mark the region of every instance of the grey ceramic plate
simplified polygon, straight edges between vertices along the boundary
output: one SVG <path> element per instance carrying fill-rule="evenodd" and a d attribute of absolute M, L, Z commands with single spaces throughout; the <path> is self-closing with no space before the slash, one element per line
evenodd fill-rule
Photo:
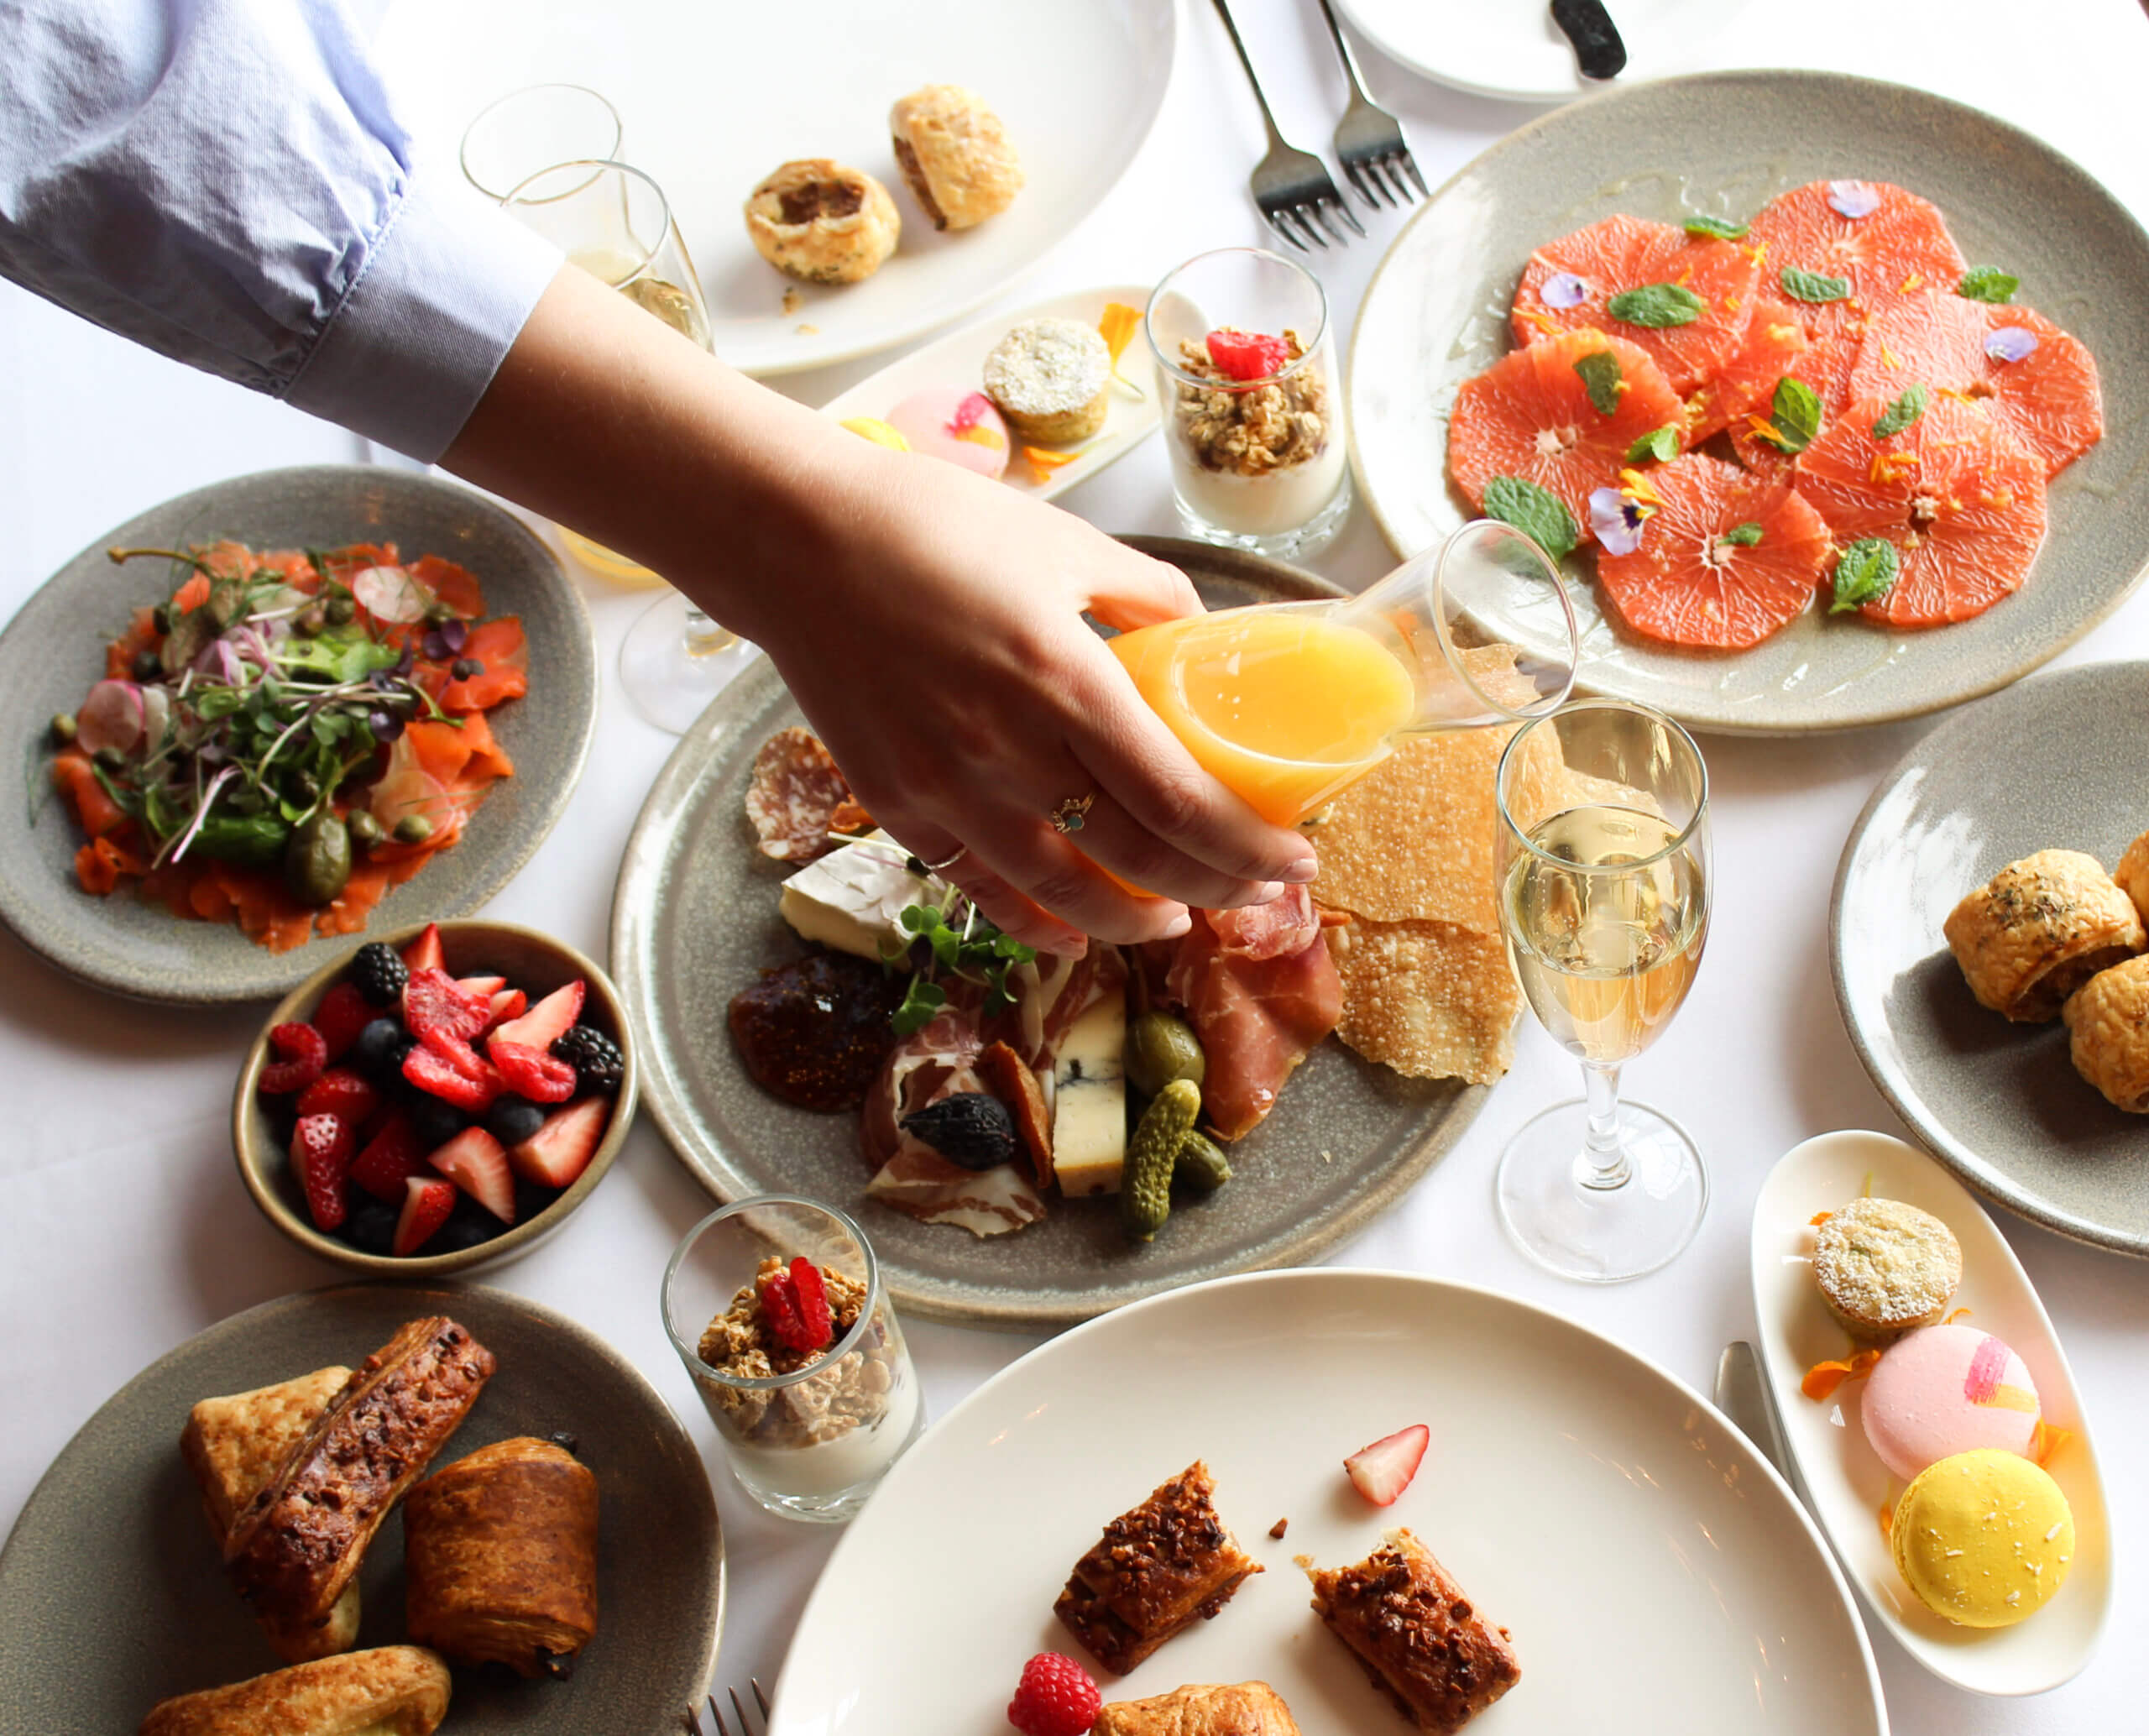
<path fill-rule="evenodd" d="M 720 1200 L 776 1190 L 825 1199 L 859 1215 L 900 1309 L 1007 1330 L 1059 1326 L 1197 1279 L 1307 1261 L 1392 1204 L 1475 1117 L 1485 1089 L 1403 1078 L 1329 1041 L 1298 1069 L 1268 1121 L 1231 1153 L 1236 1179 L 1210 1199 L 1175 1211 L 1167 1231 L 1145 1247 L 1126 1242 L 1111 1200 L 1054 1201 L 1048 1218 L 1018 1232 L 980 1240 L 955 1226 L 924 1225 L 868 1200 L 855 1116 L 817 1115 L 786 1106 L 756 1086 L 739 1063 L 725 1023 L 729 999 L 763 967 L 797 956 L 801 948 L 776 912 L 782 867 L 759 855 L 741 808 L 755 752 L 771 733 L 803 719 L 773 667 L 753 664 L 685 737 L 657 779 L 628 845 L 614 896 L 610 961 L 641 1047 L 644 1101 L 689 1169 Z M 1129 538 L 1130 544 L 1184 567 L 1211 607 L 1336 594 L 1322 580 L 1276 563 L 1179 540 Z"/>
<path fill-rule="evenodd" d="M 2022 279 L 2020 299 L 2080 336 L 2101 363 L 2106 436 L 2052 487 L 2048 541 L 2025 588 L 1968 624 L 1908 635 L 1812 610 L 1751 651 L 1712 656 L 1684 653 L 1621 635 L 1599 614 L 1584 555 L 1569 562 L 1585 636 L 1582 688 L 1650 703 L 1697 729 L 1770 735 L 1866 725 L 1922 714 L 2000 688 L 2042 664 L 2111 611 L 2149 568 L 2149 372 L 2136 363 L 2139 332 L 2149 327 L 2149 234 L 2086 172 L 2031 136 L 1979 112 L 1906 87 L 1820 71 L 1710 74 L 1612 89 L 1520 128 L 1457 173 L 1398 236 L 1367 292 L 1356 327 L 1348 374 L 1353 462 L 1361 491 L 1393 548 L 1407 555 L 1438 541 L 1468 515 L 1467 504 L 1446 480 L 1447 417 L 1458 385 L 1509 348 L 1506 309 L 1532 248 L 1615 212 L 1672 221 L 1693 210 L 1747 218 L 1778 191 L 1827 176 L 1859 176 L 1897 182 L 1938 204 L 1969 259 L 2003 264 Z"/>
<path fill-rule="evenodd" d="M 1953 717 L 1920 742 L 1883 780 L 1852 832 L 1838 871 L 1832 909 L 1831 959 L 1838 1001 L 1854 1044 L 1881 1092 L 1942 1162 L 1979 1193 L 2067 1237 L 2149 1258 L 2149 1172 L 2141 1164 L 2149 1126 L 2110 1106 L 2074 1071 L 2061 1025 L 2016 1026 L 1976 1004 L 1942 938 L 1942 923 L 1960 897 L 2007 863 L 2046 847 L 2079 848 L 2112 866 L 2130 839 L 2149 827 L 2149 796 L 2141 776 L 2141 745 L 2149 728 L 2149 663 L 2110 663 L 2043 676 Z"/>
<path fill-rule="evenodd" d="M 594 722 L 598 682 L 592 635 L 580 599 L 548 549 L 516 519 L 473 491 L 422 475 L 386 468 L 318 466 L 260 473 L 216 484 L 166 502 L 100 536 L 32 595 L 0 635 L 0 740 L 29 778 L 39 818 L 25 829 L 19 805 L 0 830 L 0 916 L 27 944 L 60 967 L 104 988 L 144 999 L 195 1003 L 273 999 L 304 980 L 325 957 L 320 941 L 277 956 L 249 941 L 235 924 L 182 921 L 128 894 L 92 898 L 78 889 L 71 864 L 82 838 L 61 803 L 44 799 L 39 766 L 52 715 L 75 710 L 103 669 L 104 646 L 139 605 L 165 597 L 165 563 L 151 560 L 114 567 L 104 552 L 112 546 L 176 546 L 229 536 L 258 547 L 332 546 L 358 541 L 395 541 L 407 558 L 432 552 L 463 565 L 480 579 L 489 612 L 520 615 L 527 633 L 531 698 L 499 707 L 490 721 L 517 771 L 495 787 L 458 843 L 383 899 L 371 921 L 376 928 L 474 912 L 510 881 L 559 818 L 579 776 Z"/>
<path fill-rule="evenodd" d="M 489 1671 L 456 1671 L 450 1726 L 455 1732 L 545 1732 L 546 1736 L 674 1736 L 686 1707 L 707 1689 L 721 1624 L 724 1587 L 723 1537 L 700 1456 L 658 1394 L 619 1353 L 564 1316 L 496 1289 L 364 1284 L 304 1293 L 262 1305 L 192 1337 L 123 1388 L 76 1434 L 31 1495 L 0 1558 L 0 1736 L 112 1736 L 131 1729 L 164 1697 L 243 1680 L 280 1664 L 225 1579 L 177 1441 L 191 1405 L 206 1396 L 243 1391 L 337 1362 L 355 1367 L 408 1318 L 449 1313 L 496 1354 L 500 1367 L 439 1462 L 514 1435 L 569 1430 L 600 1485 L 599 1629 L 568 1682 L 496 1681 Z M 363 1571 L 362 1647 L 403 1640 L 402 1521 L 397 1514 L 379 1532 Z"/>

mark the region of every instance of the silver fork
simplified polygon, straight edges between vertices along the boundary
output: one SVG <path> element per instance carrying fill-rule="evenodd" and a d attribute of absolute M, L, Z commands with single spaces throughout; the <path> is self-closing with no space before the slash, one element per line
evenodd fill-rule
<path fill-rule="evenodd" d="M 1226 0 L 1213 1 L 1253 89 L 1267 129 L 1270 148 L 1251 176 L 1251 189 L 1261 213 L 1284 239 L 1302 251 L 1307 251 L 1307 238 L 1325 249 L 1331 236 L 1338 246 L 1347 244 L 1348 238 L 1331 219 L 1337 216 L 1362 238 L 1367 233 L 1349 210 L 1320 158 L 1287 144 L 1279 132 Z"/>
<path fill-rule="evenodd" d="M 755 1731 L 735 1686 L 727 1691 L 738 1736 L 755 1736 Z M 761 1731 L 766 1736 L 770 1714 L 769 1702 L 756 1678 L 750 1677 L 750 1688 L 753 1701 L 758 1710 Z M 713 1692 L 708 1697 L 708 1703 L 714 1723 L 714 1736 L 734 1736 L 733 1725 L 728 1723 Z M 693 1736 L 710 1736 L 705 1733 L 697 1711 L 690 1706 L 686 1715 L 686 1726 Z"/>
<path fill-rule="evenodd" d="M 1412 183 L 1420 196 L 1429 192 L 1408 147 L 1399 121 L 1369 100 L 1355 57 L 1329 0 L 1318 0 L 1346 72 L 1352 98 L 1333 136 L 1334 148 L 1348 180 L 1371 207 L 1413 202 Z"/>

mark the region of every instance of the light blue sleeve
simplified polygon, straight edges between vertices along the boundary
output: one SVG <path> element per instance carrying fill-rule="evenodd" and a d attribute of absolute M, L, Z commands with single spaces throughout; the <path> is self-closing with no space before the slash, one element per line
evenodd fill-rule
<path fill-rule="evenodd" d="M 175 358 L 270 395 L 423 460 L 435 459 L 460 430 L 560 263 L 557 253 L 468 189 L 451 165 L 414 162 L 410 134 L 396 118 L 365 50 L 366 8 L 337 0 L 0 0 L 0 274 L 86 319 Z"/>

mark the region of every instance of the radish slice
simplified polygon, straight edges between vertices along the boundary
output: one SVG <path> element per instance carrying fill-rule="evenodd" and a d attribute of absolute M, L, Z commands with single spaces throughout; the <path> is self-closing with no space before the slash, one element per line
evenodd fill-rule
<path fill-rule="evenodd" d="M 144 730 L 144 712 L 140 688 L 132 682 L 108 678 L 94 685 L 77 715 L 78 740 L 85 750 L 93 754 L 108 748 L 123 753 L 131 752 L 142 740 Z"/>
<path fill-rule="evenodd" d="M 422 619 L 432 600 L 426 589 L 400 566 L 372 566 L 356 573 L 348 582 L 356 601 L 378 620 L 395 623 L 414 622 Z"/>

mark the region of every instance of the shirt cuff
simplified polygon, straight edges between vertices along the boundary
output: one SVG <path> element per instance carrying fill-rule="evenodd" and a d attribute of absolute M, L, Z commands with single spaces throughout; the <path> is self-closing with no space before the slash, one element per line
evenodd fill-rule
<path fill-rule="evenodd" d="M 285 395 L 294 405 L 424 463 L 435 462 L 460 431 L 562 260 L 557 248 L 458 182 L 420 168 L 411 177 L 407 192 Z"/>

